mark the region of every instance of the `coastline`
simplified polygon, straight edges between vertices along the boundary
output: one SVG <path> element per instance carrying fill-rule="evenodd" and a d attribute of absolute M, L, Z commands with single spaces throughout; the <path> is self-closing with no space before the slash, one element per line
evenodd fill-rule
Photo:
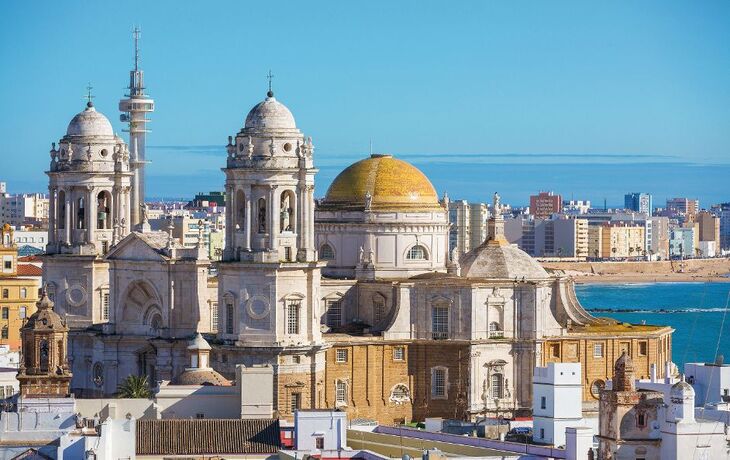
<path fill-rule="evenodd" d="M 568 276 L 572 277 L 576 284 L 614 284 L 637 283 L 684 282 L 707 282 L 730 283 L 730 258 L 714 258 L 712 259 L 690 259 L 682 261 L 613 261 L 591 262 L 542 262 L 543 267 L 549 271 L 561 272 Z"/>

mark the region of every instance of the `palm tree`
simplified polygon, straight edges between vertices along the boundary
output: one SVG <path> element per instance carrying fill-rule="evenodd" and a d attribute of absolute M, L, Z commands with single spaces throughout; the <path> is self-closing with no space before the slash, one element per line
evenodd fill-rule
<path fill-rule="evenodd" d="M 148 382 L 147 376 L 142 376 L 130 375 L 124 379 L 117 389 L 118 397 L 121 398 L 129 398 L 140 399 L 151 398 L 152 394 Z"/>

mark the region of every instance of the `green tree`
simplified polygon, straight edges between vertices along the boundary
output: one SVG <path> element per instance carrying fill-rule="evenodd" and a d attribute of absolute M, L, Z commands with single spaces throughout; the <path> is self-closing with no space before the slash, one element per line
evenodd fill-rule
<path fill-rule="evenodd" d="M 147 376 L 142 376 L 130 375 L 124 379 L 117 389 L 118 397 L 121 398 L 131 398 L 140 399 L 151 398 L 152 394 L 148 382 Z"/>

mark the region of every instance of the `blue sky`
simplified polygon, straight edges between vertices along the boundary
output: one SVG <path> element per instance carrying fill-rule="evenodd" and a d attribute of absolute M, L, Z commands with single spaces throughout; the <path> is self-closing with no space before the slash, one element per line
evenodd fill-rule
<path fill-rule="evenodd" d="M 121 133 L 117 109 L 132 63 L 131 28 L 142 25 L 142 60 L 148 90 L 157 102 L 150 133 L 148 195 L 174 197 L 222 187 L 226 138 L 240 129 L 248 109 L 264 97 L 268 69 L 273 69 L 276 96 L 293 110 L 300 129 L 314 138 L 319 174 L 317 192 L 321 196 L 336 172 L 367 153 L 371 138 L 375 149 L 404 157 L 426 171 L 441 194 L 446 189 L 451 196 L 485 200 L 497 188 L 508 202 L 525 203 L 530 193 L 545 188 L 580 198 L 621 203 L 624 191 L 645 190 L 655 193 L 655 202 L 672 195 L 698 196 L 704 203 L 730 199 L 730 189 L 722 179 L 730 168 L 730 2 L 448 2 L 407 1 L 391 2 L 183 2 L 161 1 L 90 2 L 7 1 L 0 8 L 0 155 L 0 179 L 8 182 L 11 191 L 45 190 L 49 144 L 61 138 L 71 117 L 82 108 L 86 82 L 94 85 L 95 103 Z"/>

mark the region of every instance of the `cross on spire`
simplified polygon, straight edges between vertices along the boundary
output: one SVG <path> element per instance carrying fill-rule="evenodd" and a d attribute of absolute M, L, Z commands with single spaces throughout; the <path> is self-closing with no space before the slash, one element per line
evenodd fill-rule
<path fill-rule="evenodd" d="M 88 93 L 84 96 L 87 100 L 87 106 L 92 108 L 93 104 L 92 100 L 95 96 L 92 95 L 92 91 L 93 87 L 90 82 L 89 82 L 86 88 L 87 92 Z"/>
<path fill-rule="evenodd" d="M 268 83 L 268 91 L 267 96 L 269 97 L 273 97 L 272 85 L 272 81 L 274 77 L 271 70 L 270 69 L 267 75 Z"/>

